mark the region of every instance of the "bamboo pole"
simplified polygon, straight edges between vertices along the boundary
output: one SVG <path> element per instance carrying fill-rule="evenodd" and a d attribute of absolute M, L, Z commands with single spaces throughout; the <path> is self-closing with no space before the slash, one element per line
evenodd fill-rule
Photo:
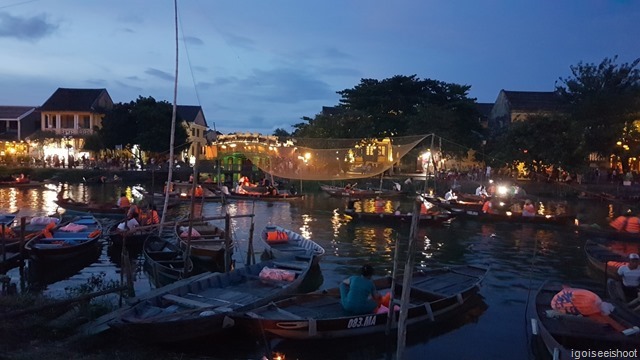
<path fill-rule="evenodd" d="M 229 213 L 226 213 L 225 218 L 224 216 L 225 222 L 225 241 L 224 264 L 224 268 L 226 273 L 230 270 L 231 260 L 229 253 L 229 251 L 231 247 L 231 239 L 230 235 L 231 229 L 230 223 L 231 221 L 231 217 Z"/>
<path fill-rule="evenodd" d="M 252 218 L 251 221 L 248 244 L 247 253 L 247 257 L 246 264 L 249 265 L 255 264 L 256 261 L 255 258 L 253 242 L 253 238 L 255 225 L 254 220 L 256 218 Z M 252 213 L 255 213 L 255 202 L 253 202 L 253 206 Z"/>
<path fill-rule="evenodd" d="M 398 323 L 397 346 L 396 359 L 401 360 L 405 349 L 406 339 L 406 324 L 408 313 L 413 271 L 416 244 L 417 242 L 417 235 L 418 221 L 420 214 L 420 203 L 417 198 L 414 201 L 414 206 L 410 233 L 408 251 L 403 277 L 403 281 L 400 308 L 400 313 Z"/>

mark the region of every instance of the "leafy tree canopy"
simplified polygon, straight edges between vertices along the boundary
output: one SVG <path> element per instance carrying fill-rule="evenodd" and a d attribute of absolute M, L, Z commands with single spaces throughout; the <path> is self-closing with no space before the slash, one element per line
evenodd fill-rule
<path fill-rule="evenodd" d="M 170 134 L 173 106 L 165 101 L 157 101 L 152 97 L 139 97 L 135 102 L 115 104 L 112 110 L 105 116 L 100 134 L 106 147 L 113 149 L 117 144 L 130 149 L 133 144 L 139 144 L 141 150 L 158 153 L 168 152 L 170 145 Z M 176 120 L 174 144 L 177 149 L 188 146 L 188 135 L 185 128 L 181 124 L 183 119 L 177 118 Z"/>
<path fill-rule="evenodd" d="M 633 128 L 632 123 L 639 118 L 640 110 L 640 72 L 638 68 L 640 58 L 630 63 L 616 64 L 617 56 L 606 58 L 599 64 L 587 63 L 580 62 L 576 65 L 570 67 L 572 76 L 567 78 L 560 78 L 560 85 L 556 84 L 556 89 L 567 101 L 576 133 L 580 135 L 581 139 L 580 146 L 587 151 L 596 152 L 604 156 L 611 154 L 617 142 L 627 140 L 638 142 L 640 138 L 630 139 Z"/>
<path fill-rule="evenodd" d="M 364 79 L 352 89 L 347 89 L 337 92 L 341 97 L 339 104 L 330 114 L 318 114 L 314 118 L 302 117 L 305 122 L 294 125 L 293 137 L 302 138 L 366 138 L 436 133 L 440 136 L 455 140 L 463 146 L 452 146 L 450 151 L 459 151 L 471 147 L 477 147 L 481 139 L 472 133 L 481 131 L 474 99 L 468 98 L 470 86 L 454 84 L 428 79 L 419 79 L 416 75 L 406 76 L 397 75 L 391 78 L 382 80 Z"/>

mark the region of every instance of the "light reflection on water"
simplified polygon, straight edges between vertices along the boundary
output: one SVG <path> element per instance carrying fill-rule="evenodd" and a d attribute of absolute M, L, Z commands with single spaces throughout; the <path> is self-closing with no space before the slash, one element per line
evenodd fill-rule
<path fill-rule="evenodd" d="M 437 327 L 410 329 L 406 355 L 408 359 L 424 358 L 424 353 L 435 359 L 456 358 L 525 358 L 529 351 L 525 330 L 524 308 L 530 293 L 544 280 L 551 279 L 578 284 L 600 285 L 602 281 L 590 278 L 582 248 L 584 241 L 569 228 L 499 223 L 487 224 L 457 219 L 448 227 L 421 227 L 417 234 L 419 241 L 415 262 L 419 267 L 437 264 L 475 264 L 492 268 L 481 289 L 482 300 L 476 307 L 451 323 Z M 379 224 L 357 224 L 342 216 L 339 211 L 346 205 L 345 200 L 329 198 L 322 194 L 311 194 L 304 201 L 288 203 L 234 202 L 223 207 L 217 203 L 204 203 L 203 210 L 205 216 L 256 214 L 253 218 L 231 219 L 232 233 L 238 244 L 233 259 L 240 265 L 247 257 L 251 224 L 254 224 L 254 248 L 258 258 L 262 250 L 258 237 L 265 225 L 276 224 L 298 231 L 320 243 L 328 251 L 321 263 L 321 289 L 337 286 L 342 279 L 358 272 L 360 266 L 368 261 L 375 264 L 377 276 L 391 272 L 396 239 L 400 238 L 401 261 L 405 261 L 409 226 L 396 227 Z M 322 342 L 263 341 L 261 336 L 248 341 L 230 340 L 224 351 L 229 357 L 254 358 L 277 351 L 292 359 L 318 359 L 337 358 L 362 359 L 386 358 L 386 342 L 376 337 L 338 341 L 329 346 Z M 7 210 L 20 210 L 20 215 L 46 215 L 56 210 L 54 201 L 59 191 L 79 201 L 115 201 L 119 193 L 131 188 L 121 185 L 49 185 L 42 189 L 0 189 L 0 206 Z M 79 266 L 90 264 L 82 269 L 65 269 L 69 278 L 45 286 L 44 293 L 63 296 L 65 287 L 81 285 L 92 275 L 105 272 L 108 279 L 120 280 L 119 266 L 121 251 L 104 245 L 99 252 Z M 620 209 L 601 202 L 569 204 L 580 211 L 583 221 L 599 222 Z M 30 278 L 21 275 L 18 268 L 8 273 L 14 281 L 26 283 L 35 279 L 45 283 L 56 280 L 50 269 L 29 265 Z M 140 260 L 140 249 L 130 249 L 130 254 L 136 261 L 136 292 L 149 291 L 150 285 Z M 217 348 L 185 346 L 186 358 L 208 356 L 224 358 Z M 391 210 L 397 208 L 412 209 L 411 200 L 386 202 L 385 207 Z M 173 216 L 185 216 L 190 208 L 186 204 L 172 211 Z M 373 200 L 366 200 L 355 205 L 373 209 Z M 215 223 L 223 227 L 224 219 Z M 108 224 L 114 220 L 102 219 Z"/>

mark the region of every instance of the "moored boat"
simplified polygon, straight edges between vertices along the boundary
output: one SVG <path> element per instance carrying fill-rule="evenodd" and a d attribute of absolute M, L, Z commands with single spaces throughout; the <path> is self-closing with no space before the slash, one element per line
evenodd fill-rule
<path fill-rule="evenodd" d="M 163 235 L 159 237 L 156 233 L 148 236 L 143 245 L 143 252 L 145 260 L 144 266 L 149 276 L 151 283 L 157 288 L 170 284 L 178 280 L 189 277 L 193 269 L 193 264 L 191 260 L 185 256 L 185 252 L 178 244 L 178 240 L 171 228 L 163 229 Z"/>
<path fill-rule="evenodd" d="M 607 277 L 618 279 L 620 278 L 617 272 L 618 268 L 623 265 L 626 265 L 628 261 L 628 254 L 627 254 L 613 250 L 601 243 L 589 239 L 585 244 L 584 249 L 589 264 L 594 268 L 604 273 L 606 273 Z"/>
<path fill-rule="evenodd" d="M 325 253 L 325 249 L 315 242 L 291 230 L 277 226 L 271 225 L 262 230 L 261 237 L 265 247 L 265 252 L 272 258 L 278 260 L 292 258 L 305 261 L 310 260 L 316 265 Z"/>
<path fill-rule="evenodd" d="M 303 268 L 283 262 L 266 261 L 248 266 L 237 268 L 227 273 L 208 273 L 194 277 L 193 280 L 186 279 L 158 290 L 152 296 L 146 295 L 144 299 L 129 308 L 117 311 L 113 320 L 108 323 L 110 327 L 120 330 L 123 334 L 149 342 L 174 342 L 190 340 L 218 333 L 227 327 L 234 326 L 228 315 L 232 312 L 251 309 L 266 304 L 279 297 L 296 291 L 311 267 L 311 261 Z M 281 279 L 260 274 L 281 275 Z"/>
<path fill-rule="evenodd" d="M 636 242 L 640 241 L 640 233 L 632 233 L 624 231 L 619 231 L 608 226 L 604 227 L 597 226 L 591 225 L 581 224 L 575 228 L 580 234 L 585 235 L 592 237 L 596 237 L 608 239 L 612 240 L 627 241 L 631 241 Z"/>
<path fill-rule="evenodd" d="M 545 283 L 538 291 L 530 301 L 527 311 L 527 317 L 530 321 L 530 332 L 539 343 L 541 348 L 555 359 L 562 360 L 575 359 L 574 352 L 591 351 L 609 351 L 614 348 L 621 355 L 610 357 L 620 359 L 634 357 L 621 354 L 632 352 L 640 346 L 640 336 L 632 330 L 629 336 L 622 332 L 614 330 L 611 326 L 596 321 L 586 316 L 559 313 L 551 308 L 551 300 L 561 290 L 563 286 Z M 629 311 L 623 306 L 616 306 L 609 316 L 620 324 L 630 329 L 636 326 L 640 326 L 640 316 Z"/>
<path fill-rule="evenodd" d="M 176 224 L 176 236 L 180 241 L 180 247 L 185 251 L 189 247 L 189 255 L 194 265 L 194 271 L 198 272 L 209 271 L 213 271 L 224 272 L 228 270 L 224 266 L 229 266 L 234 246 L 230 239 L 228 245 L 227 242 L 225 231 L 217 226 L 201 221 L 196 220 L 190 223 L 184 222 Z M 189 237 L 189 229 L 191 226 L 191 237 Z"/>
<path fill-rule="evenodd" d="M 294 296 L 247 311 L 238 311 L 231 315 L 236 325 L 253 333 L 257 329 L 278 337 L 290 339 L 328 339 L 384 333 L 386 328 L 389 314 L 393 315 L 391 327 L 396 328 L 400 309 L 395 308 L 389 312 L 380 312 L 368 314 L 353 314 L 344 310 L 341 304 L 339 287 L 313 293 Z M 487 272 L 486 268 L 465 265 L 418 271 L 414 273 L 412 278 L 410 299 L 407 303 L 407 325 L 431 323 L 438 323 L 453 315 L 459 314 L 462 310 L 477 294 L 480 284 Z M 387 277 L 375 280 L 374 284 L 379 292 L 391 290 L 392 279 Z M 393 295 L 398 299 L 402 291 L 401 285 L 397 285 Z"/>
<path fill-rule="evenodd" d="M 41 233 L 31 239 L 25 244 L 25 248 L 28 252 L 30 257 L 44 261 L 58 261 L 72 259 L 78 255 L 90 250 L 97 245 L 102 232 L 102 227 L 99 221 L 93 216 L 81 216 L 72 219 L 51 229 L 46 229 Z"/>
<path fill-rule="evenodd" d="M 60 199 L 53 200 L 57 205 L 65 210 L 65 213 L 74 214 L 85 214 L 89 213 L 104 216 L 120 216 L 124 217 L 128 210 L 128 207 L 119 207 L 114 204 L 98 203 L 89 203 L 81 202 L 68 198 Z"/>

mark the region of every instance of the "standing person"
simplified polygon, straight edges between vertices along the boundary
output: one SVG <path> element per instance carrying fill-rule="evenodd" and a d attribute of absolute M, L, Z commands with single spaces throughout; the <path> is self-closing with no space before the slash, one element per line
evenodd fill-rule
<path fill-rule="evenodd" d="M 622 280 L 623 290 L 626 297 L 628 301 L 638 298 L 638 292 L 640 285 L 640 270 L 639 266 L 640 256 L 636 253 L 630 253 L 629 256 L 629 261 L 627 265 L 624 265 L 618 268 L 618 273 Z"/>
<path fill-rule="evenodd" d="M 117 201 L 117 206 L 121 208 L 126 208 L 130 206 L 131 204 L 129 200 L 126 195 L 126 193 L 122 192 L 120 197 Z"/>
<path fill-rule="evenodd" d="M 356 314 L 361 314 L 372 313 L 378 306 L 381 296 L 379 295 L 371 278 L 374 272 L 373 266 L 367 264 L 361 267 L 361 276 L 352 276 L 344 281 L 340 284 L 341 304 L 346 311 Z"/>

